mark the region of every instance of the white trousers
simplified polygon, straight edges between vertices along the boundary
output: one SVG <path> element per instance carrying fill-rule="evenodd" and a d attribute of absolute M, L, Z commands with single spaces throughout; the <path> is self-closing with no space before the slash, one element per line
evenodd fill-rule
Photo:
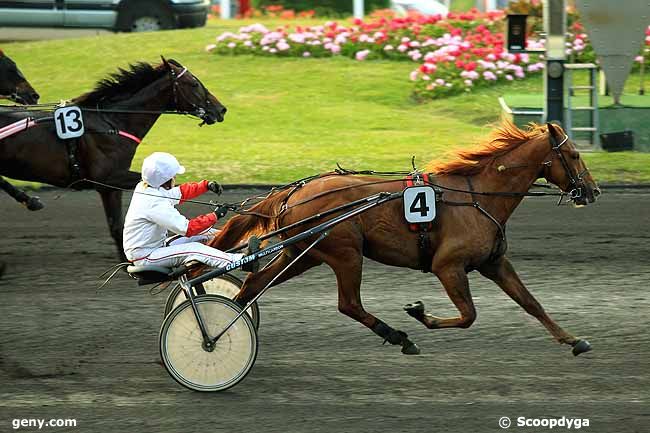
<path fill-rule="evenodd" d="M 153 265 L 167 267 L 178 267 L 185 263 L 192 261 L 197 261 L 212 267 L 216 268 L 225 266 L 243 257 L 243 254 L 233 254 L 224 252 L 208 246 L 203 243 L 212 238 L 214 233 L 206 233 L 197 236 L 172 238 L 168 245 L 154 250 L 148 256 L 133 262 L 134 265 L 141 266 Z"/>

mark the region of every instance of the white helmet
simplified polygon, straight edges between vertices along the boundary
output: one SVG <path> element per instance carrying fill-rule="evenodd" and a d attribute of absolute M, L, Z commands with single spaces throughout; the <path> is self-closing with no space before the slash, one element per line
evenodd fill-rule
<path fill-rule="evenodd" d="M 144 159 L 142 167 L 142 178 L 146 183 L 155 188 L 158 188 L 178 174 L 182 174 L 185 173 L 185 167 L 179 164 L 178 160 L 171 154 L 163 152 L 155 152 Z"/>

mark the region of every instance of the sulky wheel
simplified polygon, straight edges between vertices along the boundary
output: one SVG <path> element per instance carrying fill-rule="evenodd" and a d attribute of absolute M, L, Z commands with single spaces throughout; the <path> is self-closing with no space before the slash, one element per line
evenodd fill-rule
<path fill-rule="evenodd" d="M 178 383 L 192 390 L 206 392 L 223 391 L 237 384 L 249 373 L 256 359 L 258 344 L 257 334 L 250 318 L 245 313 L 220 337 L 211 350 L 204 349 L 203 338 L 190 302 L 186 300 L 166 317 L 161 327 L 159 339 L 160 352 L 163 363 L 168 372 Z M 196 299 L 197 307 L 210 337 L 218 335 L 224 328 L 241 310 L 237 304 L 220 295 L 199 295 Z"/>
<path fill-rule="evenodd" d="M 243 283 L 238 277 L 226 274 L 203 283 L 203 292 L 200 290 L 194 292 L 197 294 L 212 294 L 224 296 L 229 299 L 233 299 L 242 287 Z M 186 300 L 185 295 L 180 285 L 176 285 L 170 293 L 167 299 L 164 313 L 165 317 L 176 307 Z M 247 311 L 257 331 L 259 327 L 260 313 L 257 303 L 254 303 Z"/>

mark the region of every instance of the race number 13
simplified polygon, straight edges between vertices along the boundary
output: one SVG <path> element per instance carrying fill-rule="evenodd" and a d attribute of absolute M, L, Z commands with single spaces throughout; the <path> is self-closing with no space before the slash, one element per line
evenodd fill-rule
<path fill-rule="evenodd" d="M 56 131 L 59 138 L 63 139 L 67 139 L 79 137 L 84 134 L 84 127 L 81 109 L 76 106 L 70 106 L 66 107 L 60 108 L 54 112 L 54 119 L 56 127 Z"/>
<path fill-rule="evenodd" d="M 405 219 L 410 223 L 424 223 L 433 221 L 435 219 L 436 211 L 435 190 L 429 186 L 413 186 L 405 189 L 403 195 Z"/>

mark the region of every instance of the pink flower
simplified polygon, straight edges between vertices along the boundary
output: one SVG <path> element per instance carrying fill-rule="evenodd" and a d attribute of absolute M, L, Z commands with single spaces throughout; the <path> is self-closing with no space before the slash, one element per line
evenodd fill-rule
<path fill-rule="evenodd" d="M 393 46 L 389 44 L 384 47 L 384 51 L 389 51 L 394 50 L 394 47 Z"/>
<path fill-rule="evenodd" d="M 416 81 L 418 77 L 418 72 L 419 71 L 415 70 L 411 72 L 409 77 L 411 81 Z"/>
<path fill-rule="evenodd" d="M 210 44 L 206 46 L 205 50 L 208 52 L 210 52 L 214 50 L 217 46 L 216 44 Z"/>
<path fill-rule="evenodd" d="M 467 79 L 465 81 L 464 79 L 464 84 L 469 87 L 473 85 L 473 82 L 471 80 Z"/>
<path fill-rule="evenodd" d="M 232 42 L 231 42 L 227 44 L 227 47 L 231 49 L 234 49 L 236 47 L 236 43 Z"/>
<path fill-rule="evenodd" d="M 365 60 L 370 52 L 369 50 L 364 50 L 356 52 L 355 56 L 356 60 L 361 61 Z"/>
<path fill-rule="evenodd" d="M 408 50 L 408 46 L 404 44 L 400 44 L 397 49 L 398 49 L 398 51 L 402 52 L 402 53 Z"/>
<path fill-rule="evenodd" d="M 506 74 L 505 77 L 508 81 L 511 81 L 515 78 L 512 75 L 508 74 Z"/>
<path fill-rule="evenodd" d="M 302 56 L 306 58 L 306 57 L 310 57 L 311 55 L 311 53 L 307 51 L 306 51 L 304 52 L 303 52 Z"/>
<path fill-rule="evenodd" d="M 484 79 L 489 80 L 497 80 L 497 77 L 493 72 L 489 71 L 484 71 L 483 74 Z"/>
<path fill-rule="evenodd" d="M 636 56 L 634 60 L 639 63 L 643 63 L 644 58 L 643 57 L 643 56 L 638 55 L 640 56 Z"/>
<path fill-rule="evenodd" d="M 338 54 L 341 50 L 341 48 L 340 46 L 336 44 L 332 44 L 330 47 L 330 51 L 334 54 Z"/>

